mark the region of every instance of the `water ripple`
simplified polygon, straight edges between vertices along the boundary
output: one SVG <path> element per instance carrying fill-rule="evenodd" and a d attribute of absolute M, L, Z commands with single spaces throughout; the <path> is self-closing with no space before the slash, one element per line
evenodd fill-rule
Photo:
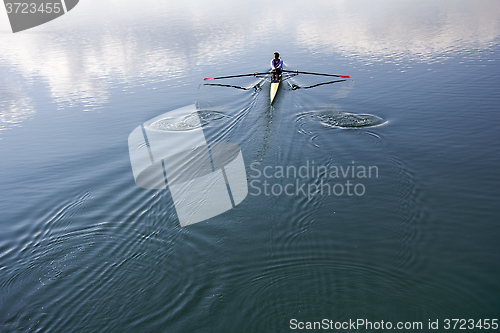
<path fill-rule="evenodd" d="M 223 113 L 215 111 L 205 110 L 200 110 L 189 115 L 183 117 L 181 120 L 168 118 L 161 119 L 151 124 L 149 128 L 154 130 L 171 131 L 186 131 L 201 127 L 206 125 L 216 120 L 226 117 Z"/>

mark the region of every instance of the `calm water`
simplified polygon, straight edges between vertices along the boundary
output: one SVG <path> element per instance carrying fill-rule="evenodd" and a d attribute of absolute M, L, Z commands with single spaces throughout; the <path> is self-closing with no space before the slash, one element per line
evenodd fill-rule
<path fill-rule="evenodd" d="M 445 318 L 500 319 L 500 233 L 499 222 L 500 106 L 500 5 L 499 1 L 326 1 L 252 2 L 154 1 L 83 1 L 68 14 L 45 25 L 12 35 L 5 13 L 0 19 L 0 331 L 88 332 L 290 332 L 290 319 L 306 322 L 327 319 L 341 322 L 360 318 L 376 322 L 427 322 L 438 320 L 442 332 Z M 235 208 L 207 221 L 180 228 L 170 191 L 145 190 L 135 185 L 126 138 L 135 127 L 160 114 L 195 103 L 206 119 L 204 130 L 207 141 L 227 141 L 241 146 L 249 182 L 249 196 Z M 326 82 L 328 78 L 298 75 L 280 88 L 273 107 L 269 105 L 269 82 L 257 91 L 202 85 L 204 77 L 267 71 L 273 51 L 279 51 L 288 69 L 351 75 L 353 80 L 292 91 L 291 83 L 303 87 Z M 258 177 L 260 171 L 306 166 L 373 168 L 371 178 L 348 174 L 335 178 L 310 173 L 305 177 Z M 357 194 L 327 195 L 264 195 L 265 180 L 276 190 L 297 182 L 306 186 L 358 184 Z M 216 82 L 250 88 L 259 81 L 253 77 Z M 390 330 L 360 328 L 333 331 L 371 332 Z"/>

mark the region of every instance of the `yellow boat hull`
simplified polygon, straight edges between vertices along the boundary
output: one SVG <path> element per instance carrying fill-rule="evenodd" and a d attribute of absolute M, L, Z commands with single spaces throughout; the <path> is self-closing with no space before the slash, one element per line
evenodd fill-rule
<path fill-rule="evenodd" d="M 272 103 L 277 93 L 280 82 L 273 82 L 271 83 L 270 94 L 270 102 Z"/>

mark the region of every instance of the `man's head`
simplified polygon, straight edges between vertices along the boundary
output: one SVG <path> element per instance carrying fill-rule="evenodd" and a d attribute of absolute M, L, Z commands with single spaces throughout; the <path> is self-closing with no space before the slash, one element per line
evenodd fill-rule
<path fill-rule="evenodd" d="M 277 52 L 274 53 L 274 58 L 277 59 L 279 58 L 279 53 Z"/>

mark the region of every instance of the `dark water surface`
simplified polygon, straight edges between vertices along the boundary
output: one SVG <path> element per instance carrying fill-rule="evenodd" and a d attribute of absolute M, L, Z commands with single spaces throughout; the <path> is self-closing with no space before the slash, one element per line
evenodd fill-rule
<path fill-rule="evenodd" d="M 365 319 L 374 322 L 422 322 L 425 332 L 429 320 L 438 320 L 442 332 L 445 318 L 500 319 L 500 230 L 499 226 L 500 104 L 500 3 L 496 1 L 311 1 L 280 2 L 278 15 L 269 2 L 167 2 L 151 0 L 131 3 L 85 0 L 65 16 L 25 32 L 11 35 L 6 15 L 0 19 L 0 331 L 87 332 L 289 332 L 291 319 L 302 321 Z M 249 183 L 249 194 L 238 207 L 203 222 L 181 228 L 169 190 L 144 190 L 134 183 L 126 139 L 134 128 L 152 118 L 192 103 L 197 105 L 207 141 L 229 141 L 241 147 Z M 299 75 L 281 86 L 273 106 L 269 106 L 269 82 L 250 90 L 203 85 L 203 77 L 267 71 L 272 53 L 279 50 L 288 69 L 351 75 L 352 80 L 305 89 L 291 89 L 291 84 L 304 87 L 328 81 L 321 77 Z M 335 187 L 336 193 L 308 196 L 307 189 L 324 184 Z M 252 77 L 216 82 L 248 88 L 259 81 Z M 279 169 L 307 167 L 307 176 L 279 175 Z M 361 327 L 334 331 L 353 332 L 391 331 Z M 291 183 L 292 194 L 277 193 Z M 318 175 L 318 166 L 330 171 Z"/>

